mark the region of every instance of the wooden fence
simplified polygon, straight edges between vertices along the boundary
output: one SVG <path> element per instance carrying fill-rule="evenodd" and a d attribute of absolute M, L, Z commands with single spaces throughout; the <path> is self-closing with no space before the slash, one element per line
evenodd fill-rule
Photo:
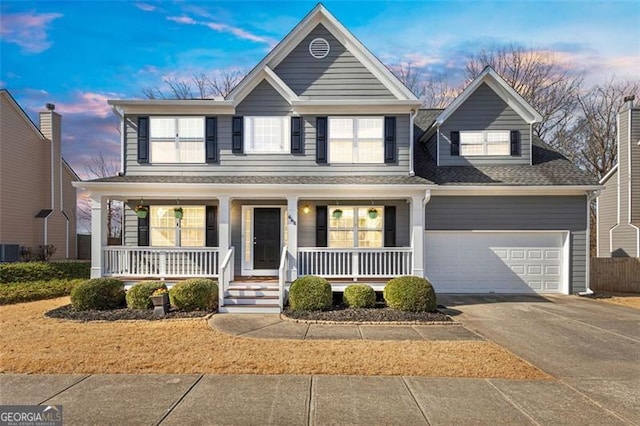
<path fill-rule="evenodd" d="M 613 258 L 591 258 L 590 263 L 590 288 L 594 291 L 619 292 L 632 293 L 640 293 L 640 258 L 615 257 Z"/>

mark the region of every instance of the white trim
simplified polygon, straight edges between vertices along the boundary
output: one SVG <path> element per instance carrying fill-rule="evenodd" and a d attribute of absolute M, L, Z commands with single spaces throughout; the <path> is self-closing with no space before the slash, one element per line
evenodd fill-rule
<path fill-rule="evenodd" d="M 214 115 L 218 114 L 222 115 L 226 114 L 231 115 L 235 114 L 235 107 L 232 102 L 223 100 L 202 100 L 198 99 L 180 100 L 172 100 L 164 99 L 158 100 L 154 99 L 152 100 L 108 100 L 107 103 L 113 107 L 120 107 L 121 114 L 142 115 L 152 115 L 156 114 L 163 115 Z"/>
<path fill-rule="evenodd" d="M 254 212 L 255 208 L 278 208 L 280 211 L 280 247 L 277 253 L 280 253 L 284 246 L 284 223 L 286 207 L 287 206 L 279 205 L 260 204 L 262 205 L 242 205 L 241 214 L 241 225 L 240 246 L 237 250 L 237 254 L 241 256 L 241 271 L 243 276 L 261 275 L 266 276 L 277 276 L 279 272 L 277 268 L 272 270 L 254 269 L 253 265 L 254 259 L 253 243 L 250 247 L 249 263 L 245 261 L 245 242 L 247 230 L 245 223 L 245 216 L 247 211 L 251 211 L 250 218 L 250 233 L 249 237 L 251 241 L 253 241 L 254 235 L 254 225 L 255 227 Z"/>
<path fill-rule="evenodd" d="M 308 50 L 311 56 L 316 59 L 322 59 L 326 57 L 330 52 L 330 43 L 325 39 L 321 37 L 318 37 L 314 39 L 309 43 Z M 312 45 L 317 44 L 317 42 L 323 43 L 322 44 L 323 51 L 320 55 L 316 55 L 316 54 L 312 48 Z"/>
<path fill-rule="evenodd" d="M 292 102 L 295 114 L 318 115 L 336 115 L 343 114 L 352 115 L 381 114 L 387 115 L 398 114 L 410 114 L 412 110 L 416 109 L 419 104 L 414 102 L 399 101 L 358 99 L 356 100 L 300 100 Z"/>
<path fill-rule="evenodd" d="M 437 166 L 440 166 L 440 125 L 438 124 L 436 128 L 437 128 L 436 132 L 437 148 Z"/>
<path fill-rule="evenodd" d="M 279 155 L 291 153 L 291 116 L 245 116 L 243 121 L 244 141 L 244 153 L 247 155 L 257 155 L 272 154 Z M 271 119 L 278 120 L 280 124 L 282 133 L 282 138 L 280 142 L 281 149 L 277 150 L 254 150 L 255 140 L 255 118 L 260 119 Z"/>
<path fill-rule="evenodd" d="M 617 164 L 613 166 L 613 167 L 605 176 L 600 179 L 599 184 L 604 185 L 612 175 L 616 172 L 618 168 L 618 164 Z"/>
<path fill-rule="evenodd" d="M 571 232 L 568 230 L 523 230 L 520 229 L 516 230 L 425 230 L 425 236 L 435 233 L 500 233 L 505 234 L 520 233 L 541 234 L 539 233 L 550 234 L 562 234 L 562 248 L 561 267 L 562 273 L 559 293 L 564 294 L 569 294 L 570 274 L 570 262 L 571 258 L 570 253 L 570 240 Z M 428 271 L 424 274 L 428 276 Z M 426 245 L 426 237 L 425 239 L 425 247 Z M 541 294 L 545 294 L 543 291 Z"/>
<path fill-rule="evenodd" d="M 414 162 L 415 164 L 414 147 L 415 144 L 414 139 L 414 120 L 418 113 L 418 109 L 412 111 L 409 115 L 409 161 L 409 176 L 415 176 L 415 169 Z M 384 134 L 383 136 L 383 143 L 384 141 Z M 397 128 L 396 131 L 397 134 Z"/>
<path fill-rule="evenodd" d="M 600 238 L 601 233 L 600 229 L 601 225 L 600 212 L 600 197 L 597 197 L 596 202 L 596 256 L 598 257 L 602 257 L 600 247 L 601 249 Z"/>
<path fill-rule="evenodd" d="M 625 141 L 628 145 L 628 168 L 627 172 L 628 194 L 628 223 L 632 226 L 636 228 L 632 223 L 632 215 L 631 217 L 632 209 L 632 163 L 631 140 L 631 133 L 632 129 L 631 122 L 632 118 L 631 109 L 628 109 L 628 134 L 627 141 Z M 636 253 L 636 256 L 640 256 L 640 254 Z"/>
<path fill-rule="evenodd" d="M 484 82 L 529 124 L 537 123 L 542 121 L 542 116 L 498 74 L 488 65 L 464 90 L 436 119 L 436 123 L 441 126 L 477 89 Z"/>
<path fill-rule="evenodd" d="M 603 187 L 595 185 L 575 186 L 571 185 L 563 186 L 505 186 L 467 186 L 461 185 L 459 186 L 448 185 L 444 186 L 437 186 L 432 188 L 433 196 L 469 196 L 476 195 L 480 196 L 505 195 L 584 195 L 587 191 L 599 190 Z"/>
<path fill-rule="evenodd" d="M 621 188 L 621 184 L 620 177 L 622 173 L 621 172 L 617 174 L 617 225 L 619 225 L 621 221 Z M 620 119 L 619 115 L 616 116 L 617 136 L 617 158 L 620 159 L 620 140 L 621 142 L 620 135 Z"/>
<path fill-rule="evenodd" d="M 529 137 L 530 150 L 529 151 L 529 165 L 533 165 L 533 137 L 534 139 L 533 130 L 533 123 L 530 123 L 529 126 L 530 130 Z"/>

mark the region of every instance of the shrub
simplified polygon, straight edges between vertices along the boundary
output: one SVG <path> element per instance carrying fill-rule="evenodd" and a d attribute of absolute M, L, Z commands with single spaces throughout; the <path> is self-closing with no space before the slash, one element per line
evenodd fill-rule
<path fill-rule="evenodd" d="M 199 310 L 216 309 L 218 300 L 218 285 L 214 280 L 197 278 L 183 281 L 176 284 L 169 290 L 170 303 L 178 309 L 183 310 Z"/>
<path fill-rule="evenodd" d="M 90 275 L 90 263 L 86 262 L 25 262 L 21 263 L 8 263 L 0 264 L 0 283 L 24 282 L 35 281 L 42 281 L 58 279 L 71 279 L 82 278 L 87 279 Z"/>
<path fill-rule="evenodd" d="M 343 296 L 343 301 L 347 306 L 355 308 L 369 308 L 375 306 L 376 294 L 371 286 L 360 284 L 356 284 L 350 285 L 345 289 Z"/>
<path fill-rule="evenodd" d="M 290 308 L 294 311 L 311 311 L 327 309 L 332 305 L 332 291 L 330 283 L 326 279 L 315 276 L 305 276 L 297 279 L 292 283 L 289 293 L 289 302 Z"/>
<path fill-rule="evenodd" d="M 126 301 L 128 309 L 149 309 L 153 308 L 153 304 L 150 298 L 157 289 L 167 289 L 166 285 L 160 281 L 143 281 L 137 283 L 128 290 L 126 294 Z"/>
<path fill-rule="evenodd" d="M 423 278 L 415 276 L 402 276 L 393 279 L 388 282 L 384 289 L 384 298 L 388 306 L 400 310 L 413 312 L 434 311 L 437 306 L 435 291 L 429 281 Z"/>
<path fill-rule="evenodd" d="M 110 278 L 96 278 L 81 282 L 75 286 L 71 292 L 71 300 L 73 307 L 77 310 L 105 310 L 118 308 L 124 306 L 125 302 L 125 295 L 123 283 L 119 280 Z"/>
<path fill-rule="evenodd" d="M 74 280 L 60 280 L 38 281 L 4 284 L 0 285 L 0 305 L 4 305 L 16 303 L 48 299 L 65 296 L 69 295 L 75 285 L 83 280 L 76 279 Z"/>

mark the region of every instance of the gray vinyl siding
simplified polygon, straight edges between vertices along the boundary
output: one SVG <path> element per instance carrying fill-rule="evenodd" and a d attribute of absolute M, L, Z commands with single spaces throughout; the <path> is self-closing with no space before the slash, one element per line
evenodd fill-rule
<path fill-rule="evenodd" d="M 490 88 L 487 84 L 483 83 L 477 89 L 440 127 L 439 166 L 460 166 L 498 164 L 529 164 L 531 143 L 530 126 Z M 521 134 L 521 156 L 476 156 L 472 157 L 458 156 L 451 156 L 450 131 L 480 131 L 482 130 L 519 130 Z"/>
<path fill-rule="evenodd" d="M 587 202 L 585 196 L 537 196 L 533 197 L 519 196 L 475 196 L 465 197 L 433 196 L 426 206 L 426 230 L 524 230 L 570 231 L 570 293 L 586 291 L 586 254 Z"/>
<path fill-rule="evenodd" d="M 598 206 L 597 228 L 598 238 L 598 248 L 597 257 L 611 257 L 610 234 L 611 229 L 617 224 L 618 188 L 617 185 L 618 180 L 617 171 L 610 176 L 600 193 L 597 200 Z"/>
<path fill-rule="evenodd" d="M 620 223 L 611 230 L 612 246 L 611 257 L 640 257 L 637 251 L 638 229 L 627 223 Z"/>
<path fill-rule="evenodd" d="M 214 164 L 138 164 L 137 159 L 137 116 L 127 116 L 125 144 L 126 175 L 153 175 L 158 176 L 176 174 L 193 176 L 198 175 L 293 175 L 297 176 L 304 175 L 406 175 L 409 170 L 409 114 L 396 115 L 397 140 L 396 138 L 398 162 L 391 164 L 346 164 L 320 165 L 316 163 L 316 116 L 303 116 L 304 124 L 304 154 L 233 154 L 231 148 L 231 116 L 218 116 L 218 136 L 219 162 Z M 289 106 L 268 83 L 263 82 L 254 89 L 255 96 L 249 95 L 238 107 L 238 115 L 273 115 L 287 115 Z"/>
<path fill-rule="evenodd" d="M 640 109 L 632 109 L 631 128 L 631 137 L 630 141 L 631 149 L 631 216 L 631 222 L 640 227 Z"/>
<path fill-rule="evenodd" d="M 303 96 L 314 99 L 359 98 L 363 97 L 385 99 L 395 99 L 394 95 L 320 23 L 316 28 L 307 35 L 274 70 L 277 75 L 299 96 Z M 309 43 L 316 38 L 324 38 L 330 44 L 330 52 L 325 58 L 319 59 L 313 58 L 309 52 Z"/>

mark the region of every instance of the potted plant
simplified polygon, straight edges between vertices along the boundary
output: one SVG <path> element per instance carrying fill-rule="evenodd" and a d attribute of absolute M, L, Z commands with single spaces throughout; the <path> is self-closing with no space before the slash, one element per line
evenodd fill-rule
<path fill-rule="evenodd" d="M 135 206 L 134 210 L 136 213 L 137 217 L 143 219 L 147 217 L 148 213 L 148 206 L 143 205 L 141 204 L 137 204 L 139 205 Z"/>
<path fill-rule="evenodd" d="M 340 209 L 335 209 L 332 214 L 333 218 L 336 219 L 340 219 L 342 217 L 343 213 L 344 212 Z"/>
<path fill-rule="evenodd" d="M 175 207 L 174 210 L 174 217 L 177 219 L 182 219 L 183 217 L 183 208 L 181 207 Z"/>
<path fill-rule="evenodd" d="M 375 208 L 370 208 L 368 211 L 368 216 L 372 219 L 376 219 L 378 216 L 378 210 Z"/>
<path fill-rule="evenodd" d="M 155 290 L 150 297 L 154 307 L 154 315 L 164 317 L 169 310 L 169 294 L 166 288 L 160 288 Z"/>

